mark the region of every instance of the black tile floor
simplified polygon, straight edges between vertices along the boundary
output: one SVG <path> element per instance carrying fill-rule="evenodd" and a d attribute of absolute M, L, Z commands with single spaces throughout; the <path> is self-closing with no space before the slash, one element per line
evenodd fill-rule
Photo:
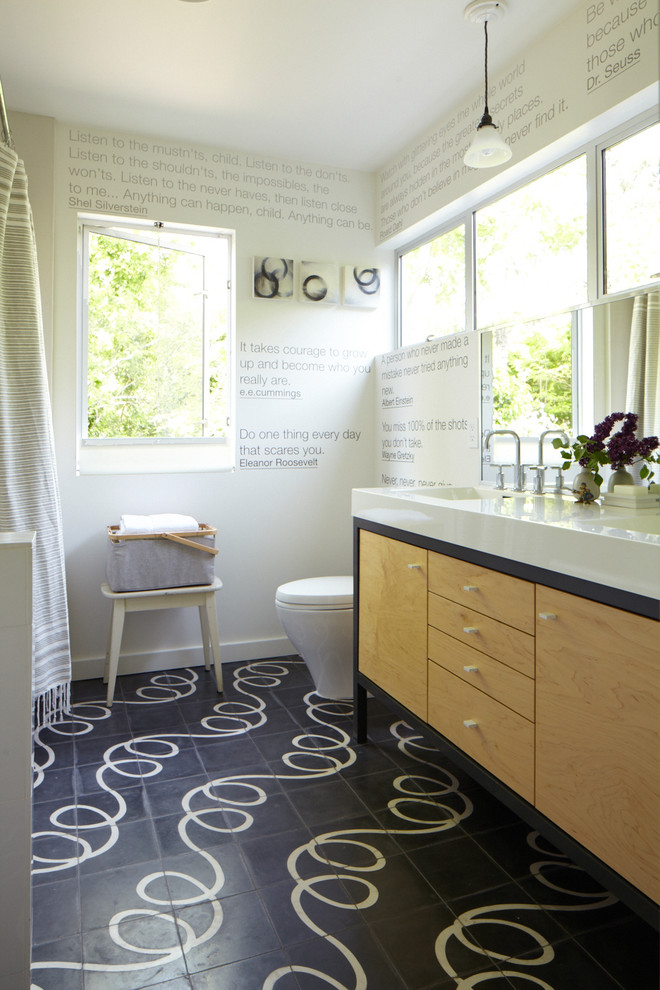
<path fill-rule="evenodd" d="M 370 701 L 370 745 L 353 747 L 350 705 L 319 699 L 299 658 L 292 658 L 225 665 L 225 696 L 217 696 L 213 674 L 199 668 L 119 678 L 112 711 L 103 707 L 101 680 L 75 682 L 72 718 L 39 733 L 35 741 L 33 990 L 386 990 L 658 990 L 658 935 L 403 723 Z"/>

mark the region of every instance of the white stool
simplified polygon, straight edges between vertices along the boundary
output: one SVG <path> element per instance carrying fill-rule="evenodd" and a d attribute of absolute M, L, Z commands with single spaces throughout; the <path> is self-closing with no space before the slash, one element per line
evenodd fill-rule
<path fill-rule="evenodd" d="M 218 694 L 223 692 L 219 637 L 214 595 L 222 586 L 222 581 L 216 577 L 212 584 L 208 585 L 126 592 L 113 592 L 105 581 L 101 587 L 102 594 L 113 602 L 113 606 L 103 679 L 108 684 L 107 705 L 112 706 L 125 614 L 131 612 L 195 606 L 199 608 L 205 664 L 205 669 L 210 670 L 211 654 L 213 658 Z"/>

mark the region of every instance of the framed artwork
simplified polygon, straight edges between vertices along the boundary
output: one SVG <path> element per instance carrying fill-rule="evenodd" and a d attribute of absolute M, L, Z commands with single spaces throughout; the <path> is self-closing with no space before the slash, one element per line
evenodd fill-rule
<path fill-rule="evenodd" d="M 381 280 L 380 269 L 371 267 L 355 266 L 343 266 L 343 303 L 346 305 L 367 308 L 375 308 L 379 303 Z"/>
<path fill-rule="evenodd" d="M 268 299 L 283 299 L 292 298 L 294 285 L 293 279 L 294 269 L 294 261 L 290 259 L 257 256 L 253 257 L 253 298 Z"/>
<path fill-rule="evenodd" d="M 338 265 L 305 261 L 300 261 L 300 293 L 303 300 L 315 303 L 334 304 L 339 303 L 339 270 Z"/>

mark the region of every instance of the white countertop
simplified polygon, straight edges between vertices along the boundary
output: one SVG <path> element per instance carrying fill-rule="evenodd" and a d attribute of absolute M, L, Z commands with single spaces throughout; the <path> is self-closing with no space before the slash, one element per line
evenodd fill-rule
<path fill-rule="evenodd" d="M 573 496 L 518 494 L 477 486 L 475 490 L 487 496 L 483 498 L 456 498 L 463 493 L 456 489 L 398 489 L 392 488 L 354 489 L 352 495 L 352 515 L 407 532 L 443 541 L 658 600 L 660 596 L 660 508 L 634 511 L 627 508 L 576 503 Z"/>

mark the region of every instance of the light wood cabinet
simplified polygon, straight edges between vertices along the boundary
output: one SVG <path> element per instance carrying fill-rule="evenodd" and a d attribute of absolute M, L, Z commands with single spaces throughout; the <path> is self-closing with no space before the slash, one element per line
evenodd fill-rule
<path fill-rule="evenodd" d="M 540 586 L 536 595 L 539 618 L 537 623 L 536 746 L 536 806 L 557 824 L 657 902 L 660 898 L 660 622 Z"/>
<path fill-rule="evenodd" d="M 605 864 L 613 888 L 621 894 L 626 882 L 635 888 L 634 903 L 643 895 L 660 903 L 660 630 L 655 601 L 626 599 L 626 608 L 637 608 L 642 615 L 593 600 L 600 595 L 593 585 L 583 587 L 587 598 L 434 551 L 431 540 L 423 540 L 428 550 L 359 527 L 358 697 L 356 725 L 366 727 L 366 693 L 362 675 L 442 735 L 526 802 L 532 822 L 542 816 L 559 837 L 570 836 L 569 848 L 578 860 L 586 849 L 597 877 Z M 603 601 L 616 601 L 616 594 L 606 589 Z"/>
<path fill-rule="evenodd" d="M 366 531 L 360 532 L 359 611 L 358 643 L 359 670 L 422 719 L 427 719 L 427 552 L 405 543 Z"/>

